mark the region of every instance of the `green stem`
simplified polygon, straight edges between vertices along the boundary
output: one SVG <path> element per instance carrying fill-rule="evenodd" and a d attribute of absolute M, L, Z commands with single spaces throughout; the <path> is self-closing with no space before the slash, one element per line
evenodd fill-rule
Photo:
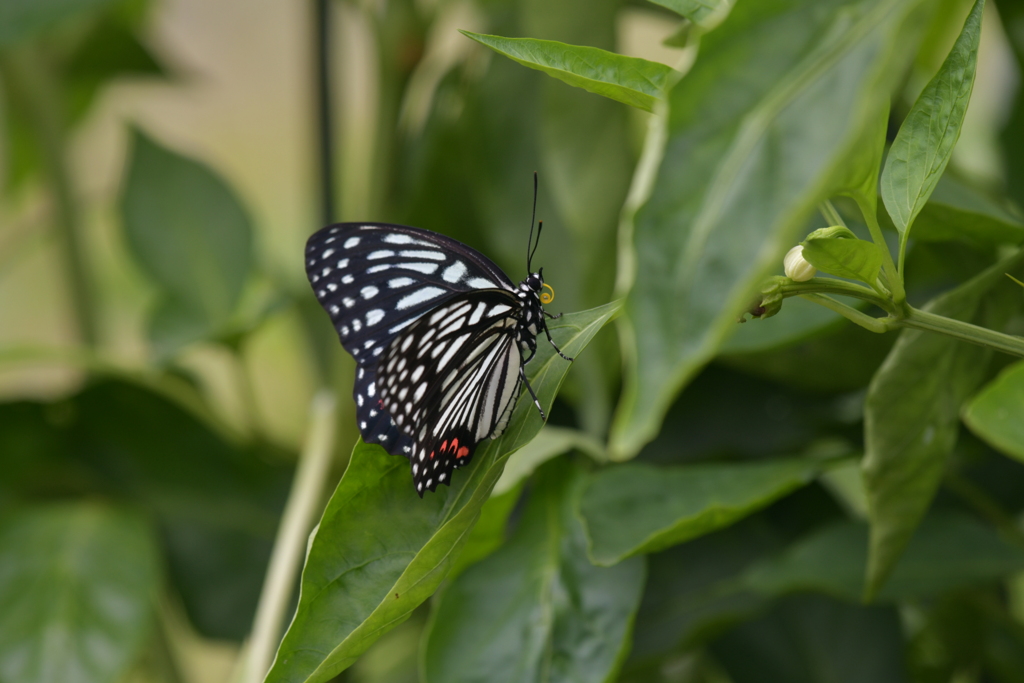
<path fill-rule="evenodd" d="M 851 282 L 830 278 L 813 278 L 804 282 L 784 281 L 780 285 L 781 294 L 785 297 L 812 294 L 827 294 L 850 297 L 868 301 L 890 313 L 891 303 L 882 297 L 874 290 Z"/>
<path fill-rule="evenodd" d="M 280 641 L 282 626 L 305 551 L 310 530 L 322 505 L 322 495 L 334 450 L 336 421 L 336 400 L 329 391 L 322 391 L 315 397 L 311 408 L 309 430 L 278 531 L 256 613 L 242 678 L 243 683 L 258 683 L 264 679 L 271 666 Z"/>
<path fill-rule="evenodd" d="M 908 307 L 907 316 L 900 321 L 899 326 L 936 332 L 965 341 L 984 346 L 1013 355 L 1024 357 L 1024 338 L 1006 334 L 961 321 Z"/>
<path fill-rule="evenodd" d="M 828 223 L 833 226 L 839 226 L 848 227 L 843 219 L 830 200 L 824 200 L 819 206 L 819 210 Z"/>
<path fill-rule="evenodd" d="M 886 319 L 879 319 L 866 314 L 854 308 L 825 295 L 812 293 L 800 295 L 805 299 L 812 301 L 842 315 L 856 324 L 874 333 L 885 333 L 891 329 L 891 323 Z"/>
<path fill-rule="evenodd" d="M 883 253 L 883 270 L 888 288 L 892 293 L 892 298 L 898 312 L 902 313 L 906 303 L 906 294 L 901 273 L 893 259 L 877 219 L 877 205 L 859 192 L 854 198 L 865 220 L 872 239 L 879 247 Z"/>
<path fill-rule="evenodd" d="M 81 226 L 81 211 L 77 204 L 66 156 L 65 127 L 60 114 L 63 110 L 57 79 L 48 67 L 46 56 L 35 50 L 25 48 L 5 52 L 0 61 L 6 79 L 23 99 L 40 147 L 53 193 L 56 207 L 56 224 L 75 318 L 81 341 L 91 349 L 97 344 L 97 330 L 95 322 L 92 289 L 80 240 Z"/>

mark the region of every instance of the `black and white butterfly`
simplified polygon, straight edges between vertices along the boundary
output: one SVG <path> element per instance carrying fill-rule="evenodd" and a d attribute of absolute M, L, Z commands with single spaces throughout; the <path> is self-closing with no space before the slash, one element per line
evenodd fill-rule
<path fill-rule="evenodd" d="M 409 458 L 414 482 L 420 496 L 442 483 L 450 485 L 453 469 L 468 465 L 479 442 L 499 436 L 505 429 L 524 382 L 543 418 L 544 413 L 523 369 L 536 352 L 536 337 L 542 330 L 558 353 L 567 360 L 548 333 L 545 316 L 556 319 L 541 306 L 553 300 L 553 289 L 543 281 L 542 269 L 531 273 L 517 286 L 487 257 L 453 239 L 424 229 L 381 223 L 344 223 L 325 227 L 310 237 L 306 247 L 306 272 L 318 300 L 330 316 L 343 346 L 357 361 L 354 395 L 360 431 L 365 442 L 378 443 L 391 453 Z M 535 249 L 532 220 L 526 263 L 528 272 Z"/>

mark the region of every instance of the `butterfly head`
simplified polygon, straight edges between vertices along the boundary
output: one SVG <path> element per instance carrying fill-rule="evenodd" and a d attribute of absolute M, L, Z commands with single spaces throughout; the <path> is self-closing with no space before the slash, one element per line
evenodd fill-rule
<path fill-rule="evenodd" d="M 544 282 L 542 268 L 538 272 L 532 273 L 525 279 L 523 283 L 534 296 L 538 297 L 542 304 L 548 304 L 554 301 L 554 290 L 552 286 Z"/>

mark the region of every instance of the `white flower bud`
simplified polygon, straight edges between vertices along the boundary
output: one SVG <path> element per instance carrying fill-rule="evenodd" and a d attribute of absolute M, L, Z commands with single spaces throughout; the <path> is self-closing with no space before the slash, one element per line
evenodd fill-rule
<path fill-rule="evenodd" d="M 784 269 L 785 275 L 794 281 L 801 282 L 807 281 L 814 277 L 816 273 L 816 268 L 803 258 L 803 246 L 797 245 L 788 252 L 784 259 Z"/>

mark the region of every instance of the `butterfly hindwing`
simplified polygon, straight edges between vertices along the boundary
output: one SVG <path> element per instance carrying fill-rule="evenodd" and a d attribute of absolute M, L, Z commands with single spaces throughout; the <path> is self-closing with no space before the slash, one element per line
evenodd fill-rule
<path fill-rule="evenodd" d="M 417 491 L 433 490 L 441 483 L 450 484 L 453 469 L 469 464 L 478 442 L 499 435 L 504 429 L 519 391 L 521 355 L 516 336 L 518 301 L 511 293 L 496 289 L 469 292 L 453 297 L 424 316 L 394 339 L 378 362 L 376 391 L 380 394 L 381 407 L 393 417 L 398 429 L 412 438 L 411 467 Z"/>

